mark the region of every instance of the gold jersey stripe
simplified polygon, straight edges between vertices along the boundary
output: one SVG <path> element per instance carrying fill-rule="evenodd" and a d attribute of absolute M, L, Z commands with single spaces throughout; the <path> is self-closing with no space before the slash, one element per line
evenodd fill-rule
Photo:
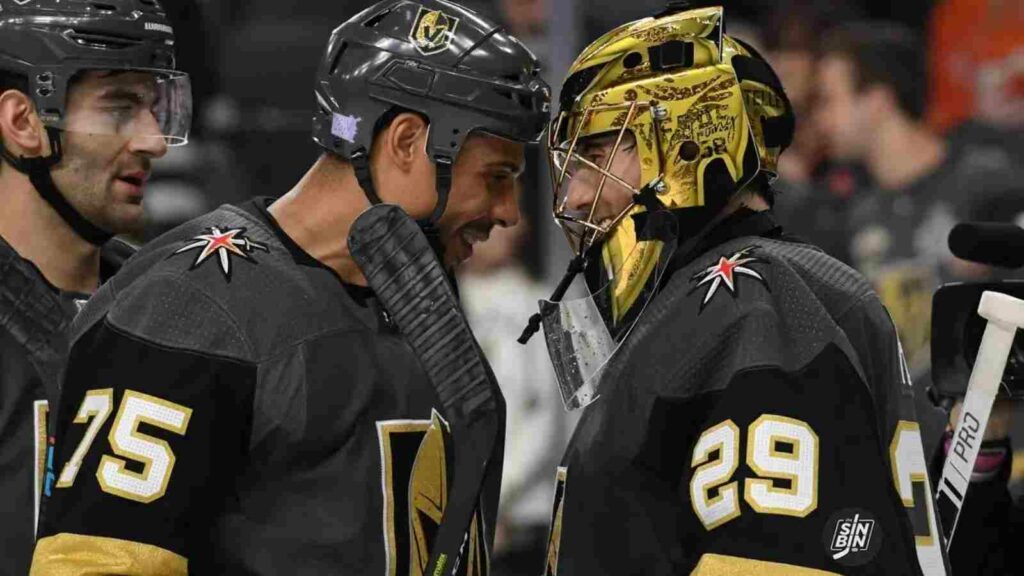
<path fill-rule="evenodd" d="M 787 564 L 730 556 L 714 554 L 704 554 L 695 569 L 691 572 L 691 576 L 747 576 L 754 574 L 761 576 L 838 576 L 837 573 Z"/>
<path fill-rule="evenodd" d="M 66 533 L 39 539 L 34 553 L 30 576 L 95 576 L 111 574 L 131 574 L 137 576 L 188 576 L 188 562 L 186 558 L 156 546 L 118 539 Z"/>
<path fill-rule="evenodd" d="M 1010 477 L 1010 481 L 1013 482 L 1024 480 L 1024 450 L 1016 450 L 1012 455 L 1012 465 Z"/>

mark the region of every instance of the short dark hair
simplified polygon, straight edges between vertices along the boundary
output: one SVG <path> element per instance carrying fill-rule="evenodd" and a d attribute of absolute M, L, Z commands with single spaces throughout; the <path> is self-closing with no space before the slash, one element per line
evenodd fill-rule
<path fill-rule="evenodd" d="M 28 78 L 23 75 L 0 69 L 0 95 L 9 90 L 16 90 L 28 94 L 29 90 Z M 3 145 L 2 133 L 0 135 L 0 145 Z M 0 169 L 2 169 L 3 161 L 0 161 Z"/>
<path fill-rule="evenodd" d="M 886 21 L 861 21 L 836 28 L 826 36 L 822 50 L 824 56 L 836 56 L 850 60 L 853 67 L 854 81 L 858 90 L 877 85 L 885 86 L 893 92 L 901 109 L 913 119 L 920 120 L 924 116 L 927 94 L 927 80 L 926 57 L 920 35 L 903 25 Z"/>
<path fill-rule="evenodd" d="M 765 23 L 762 35 L 764 48 L 770 52 L 783 52 L 788 51 L 818 53 L 823 39 L 823 31 L 831 29 L 845 22 L 857 21 L 862 18 L 862 11 L 849 3 L 838 3 L 833 0 L 776 0 L 764 16 Z"/>

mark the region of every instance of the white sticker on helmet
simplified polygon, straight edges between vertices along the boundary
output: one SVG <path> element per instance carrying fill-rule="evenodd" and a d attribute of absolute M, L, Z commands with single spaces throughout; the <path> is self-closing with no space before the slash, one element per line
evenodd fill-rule
<path fill-rule="evenodd" d="M 341 138 L 351 143 L 355 143 L 355 139 L 358 133 L 358 124 L 361 120 L 361 118 L 334 113 L 333 118 L 331 132 L 335 137 Z"/>

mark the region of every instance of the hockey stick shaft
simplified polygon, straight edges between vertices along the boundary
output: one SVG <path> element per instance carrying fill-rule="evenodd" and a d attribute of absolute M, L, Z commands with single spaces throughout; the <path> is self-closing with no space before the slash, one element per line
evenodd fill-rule
<path fill-rule="evenodd" d="M 452 456 L 447 472 L 450 487 L 442 517 L 429 547 L 429 560 L 422 573 L 432 576 L 452 575 L 457 571 L 464 558 L 473 516 L 481 507 L 482 490 L 489 477 L 500 478 L 502 456 L 500 439 L 504 432 L 504 403 L 498 386 L 461 311 L 458 301 L 441 264 L 420 228 L 397 206 L 382 204 L 367 209 L 353 223 L 349 237 L 350 252 L 364 274 L 368 283 L 419 360 L 441 404 L 440 411 L 450 428 Z"/>
<path fill-rule="evenodd" d="M 988 320 L 969 382 L 965 399 L 956 424 L 951 449 L 946 459 L 939 483 L 937 500 L 947 551 L 951 544 L 958 519 L 966 497 L 971 475 L 980 450 L 982 440 L 1000 385 L 1017 329 L 1024 329 L 1024 301 L 997 292 L 985 291 L 979 304 L 978 314 Z"/>

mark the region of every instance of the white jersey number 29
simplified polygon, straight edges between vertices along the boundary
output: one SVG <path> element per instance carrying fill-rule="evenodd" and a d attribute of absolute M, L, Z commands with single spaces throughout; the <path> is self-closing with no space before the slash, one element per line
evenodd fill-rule
<path fill-rule="evenodd" d="M 746 463 L 759 477 L 744 480 L 743 498 L 751 508 L 760 513 L 803 517 L 816 509 L 818 500 L 818 437 L 807 423 L 787 417 L 765 414 L 748 426 L 746 437 Z M 739 482 L 731 479 L 738 468 L 741 451 L 741 431 L 730 419 L 705 430 L 694 447 L 691 466 L 695 468 L 690 483 L 690 498 L 694 511 L 707 530 L 714 529 L 741 515 Z M 895 487 L 910 517 L 915 533 L 915 541 L 919 564 L 925 576 L 946 576 L 919 427 L 915 422 L 900 421 L 890 444 L 890 459 Z M 788 487 L 777 487 L 772 479 L 788 480 Z"/>
<path fill-rule="evenodd" d="M 746 463 L 759 477 L 746 479 L 743 486 L 743 498 L 751 508 L 760 513 L 804 517 L 817 507 L 818 489 L 818 437 L 806 422 L 782 416 L 764 414 L 747 428 Z M 696 443 L 691 463 L 695 469 L 690 484 L 690 499 L 694 510 L 706 529 L 711 530 L 741 515 L 738 481 L 730 481 L 738 466 L 741 449 L 740 429 L 729 419 L 704 431 Z M 788 482 L 789 487 L 779 487 L 773 480 Z"/>

